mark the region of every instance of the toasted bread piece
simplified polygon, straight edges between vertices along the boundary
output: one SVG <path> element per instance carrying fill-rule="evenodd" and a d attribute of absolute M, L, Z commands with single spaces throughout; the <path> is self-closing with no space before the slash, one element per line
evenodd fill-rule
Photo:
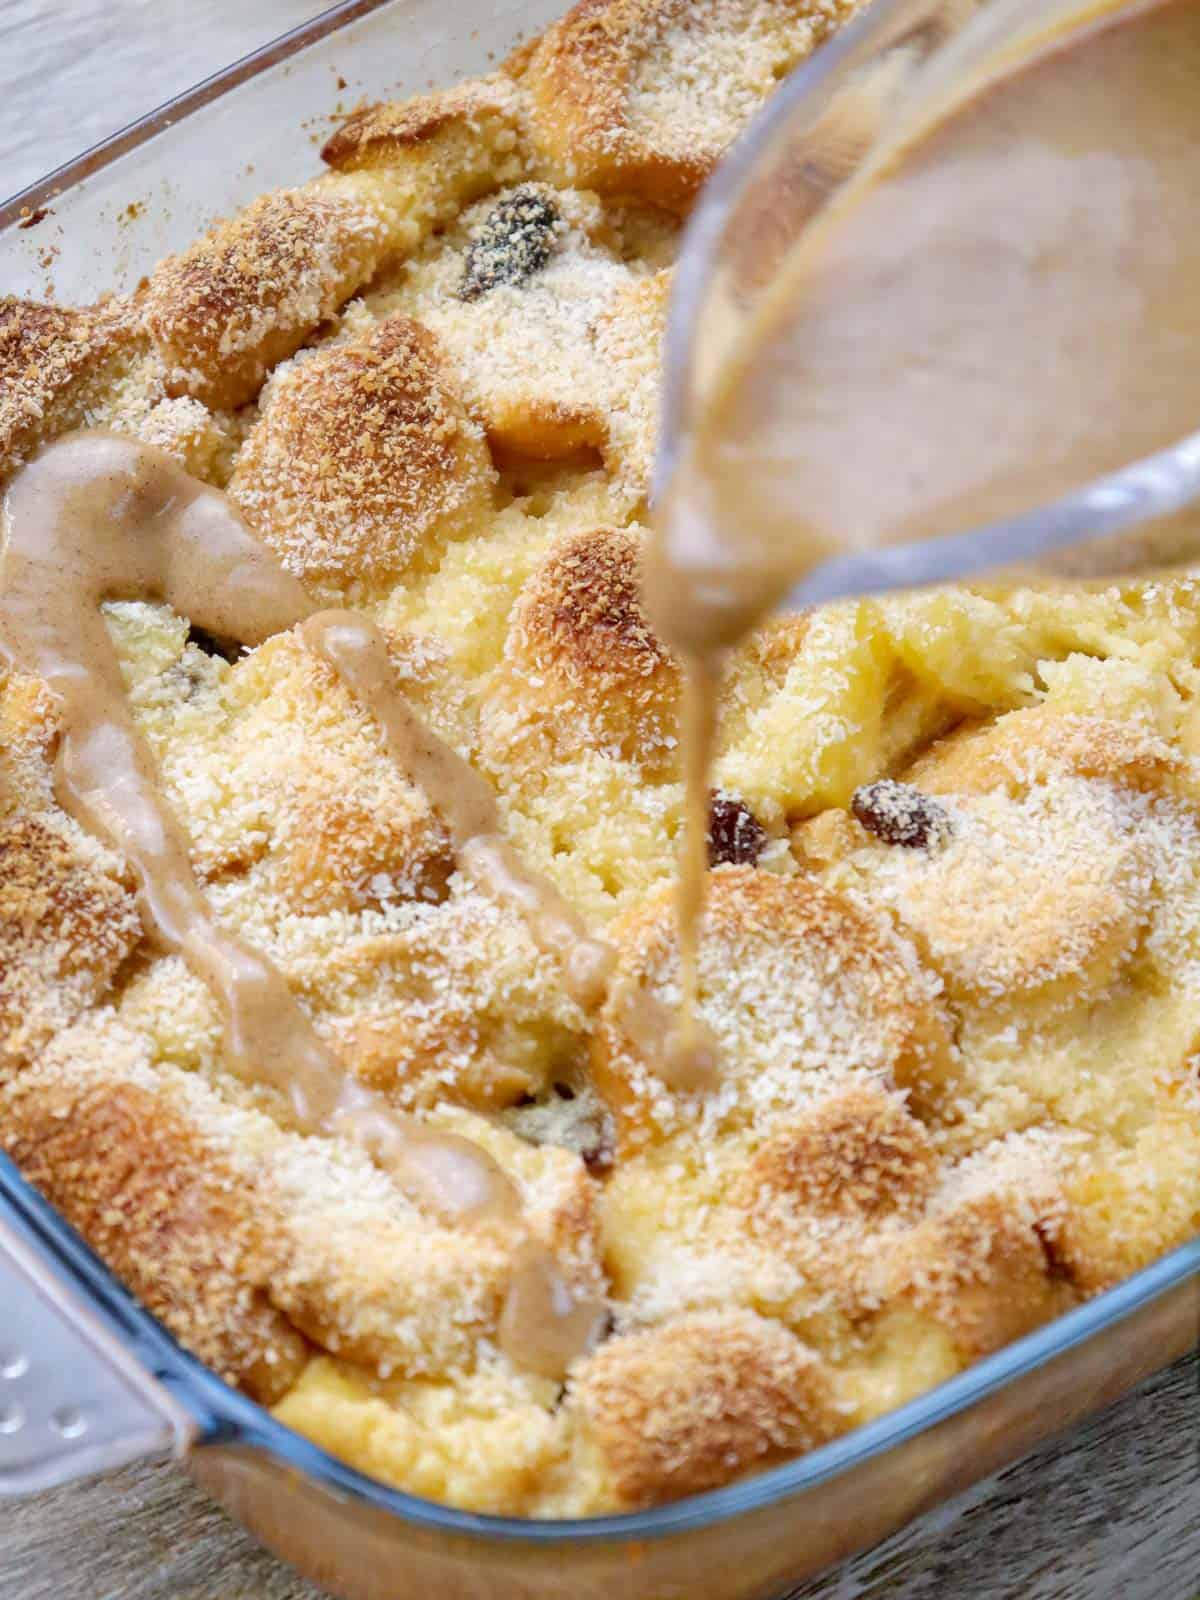
<path fill-rule="evenodd" d="M 495 474 L 480 429 L 467 415 L 433 334 L 408 318 L 394 315 L 357 340 L 321 348 L 275 375 L 259 420 L 240 454 L 229 492 L 249 523 L 294 574 L 334 594 L 395 577 L 412 564 L 433 564 L 442 542 L 479 524 L 490 511 Z"/>
<path fill-rule="evenodd" d="M 1139 791 L 1170 791 L 1183 765 L 1178 752 L 1144 722 L 1058 713 L 1043 705 L 1015 711 L 982 726 L 967 724 L 934 745 L 915 762 L 906 776 L 913 786 L 926 792 L 972 795 L 1002 790 L 1017 799 L 1034 785 L 1058 774 L 1108 781 Z"/>
<path fill-rule="evenodd" d="M 377 176 L 398 208 L 409 219 L 423 226 L 446 220 L 483 191 L 517 180 L 524 169 L 523 118 L 520 98 L 508 77 L 500 75 L 464 81 L 453 88 L 405 100 L 358 108 L 326 141 L 321 156 L 330 167 L 341 173 L 365 172 Z"/>
<path fill-rule="evenodd" d="M 17 672 L 9 672 L 0 678 L 0 819 L 21 811 L 42 812 L 54 808 L 53 762 L 60 726 L 59 700 L 40 678 Z"/>
<path fill-rule="evenodd" d="M 149 1080 L 121 1074 L 122 1038 L 110 1029 L 111 1058 L 103 1070 L 66 1070 L 60 1057 L 17 1078 L 1 1091 L 0 1142 L 24 1172 L 104 1257 L 113 1270 L 191 1350 L 230 1382 L 244 1384 L 256 1398 L 270 1403 L 288 1391 L 306 1364 L 308 1347 L 292 1325 L 268 1303 L 267 1288 L 285 1267 L 282 1243 L 221 1147 Z"/>
<path fill-rule="evenodd" d="M 291 355 L 316 327 L 338 310 L 388 259 L 409 251 L 477 194 L 519 174 L 519 110 L 511 83 L 498 77 L 402 105 L 370 108 L 356 113 L 327 142 L 323 154 L 334 172 L 304 187 L 266 194 L 177 257 L 168 258 L 153 274 L 143 303 L 143 318 L 167 366 L 173 394 L 187 394 L 218 407 L 236 407 L 254 396 L 271 366 Z"/>
<path fill-rule="evenodd" d="M 571 1068 L 584 1049 L 586 1019 L 567 995 L 562 964 L 543 957 L 517 912 L 494 903 L 456 877 L 449 897 L 440 905 L 415 900 L 389 907 L 385 928 L 374 930 L 369 915 L 349 939 L 341 929 L 314 927 L 297 975 L 305 993 L 325 1011 L 348 1066 L 368 1081 L 391 1092 L 404 1104 L 456 1103 L 493 1111 L 542 1091 Z M 302 938 L 305 925 L 298 917 L 288 930 Z"/>
<path fill-rule="evenodd" d="M 512 614 L 500 667 L 490 675 L 480 709 L 479 751 L 502 792 L 511 798 L 510 825 L 538 864 L 590 917 L 605 924 L 666 883 L 675 869 L 683 812 L 678 731 L 679 666 L 650 629 L 640 602 L 639 569 L 642 529 L 631 523 L 626 529 L 588 527 L 550 544 L 542 563 L 526 582 Z M 801 656 L 809 621 L 793 618 L 771 625 L 731 658 L 720 694 L 718 747 L 721 752 L 710 816 L 711 864 L 770 860 L 779 870 L 789 871 L 784 818 L 772 792 L 758 791 L 756 763 L 741 759 L 751 746 L 746 727 L 770 705 Z"/>
<path fill-rule="evenodd" d="M 750 867 L 723 867 L 711 873 L 700 954 L 700 1014 L 717 1042 L 720 1086 L 706 1108 L 703 1097 L 672 1094 L 628 1028 L 625 995 L 646 988 L 669 1007 L 678 1000 L 678 958 L 672 898 L 658 894 L 612 930 L 619 956 L 617 973 L 595 1042 L 593 1064 L 597 1085 L 614 1112 L 623 1142 L 634 1145 L 715 1112 L 726 1127 L 751 1125 L 765 1133 L 791 1117 L 798 1103 L 862 1076 L 900 1085 L 922 1106 L 937 1105 L 953 1077 L 953 1055 L 949 1030 L 934 984 L 909 947 L 881 919 L 805 875 L 783 877 Z"/>
<path fill-rule="evenodd" d="M 470 1369 L 493 1356 L 501 1310 L 523 1237 L 510 1223 L 449 1226 L 418 1210 L 356 1150 L 330 1141 L 288 1140 L 272 1158 L 272 1169 L 260 1179 L 279 1211 L 291 1250 L 287 1274 L 272 1285 L 272 1297 L 317 1344 L 383 1376 L 431 1376 Z M 531 1233 L 551 1249 L 566 1284 L 581 1293 L 603 1292 L 590 1196 L 591 1181 L 578 1158 L 556 1149 L 535 1149 L 482 1119 L 445 1108 L 434 1124 L 481 1145 L 520 1186 Z"/>
<path fill-rule="evenodd" d="M 379 208 L 346 179 L 340 188 L 330 183 L 265 194 L 232 219 L 218 225 L 183 253 L 166 259 L 152 275 L 141 305 L 143 320 L 167 368 L 170 393 L 194 397 L 211 407 L 233 408 L 254 397 L 270 367 L 292 354 L 317 325 L 332 315 L 374 272 L 389 249 L 388 230 Z"/>
<path fill-rule="evenodd" d="M 211 481 L 222 481 L 236 431 L 232 417 L 215 415 L 193 398 L 172 399 L 167 393 L 166 372 L 140 324 L 136 304 L 114 300 L 79 310 L 0 296 L 0 482 L 39 446 L 83 423 L 133 435 L 167 452 L 193 474 Z"/>
<path fill-rule="evenodd" d="M 639 278 L 618 293 L 594 324 L 593 336 L 599 359 L 612 371 L 615 391 L 610 410 L 605 458 L 614 472 L 643 496 L 648 495 L 658 435 L 661 376 L 668 303 L 674 273 L 665 268 L 648 278 Z"/>
<path fill-rule="evenodd" d="M 485 757 L 499 768 L 529 770 L 583 747 L 609 752 L 654 772 L 677 769 L 679 668 L 644 620 L 638 584 L 640 540 L 634 531 L 608 528 L 575 535 L 558 544 L 522 590 L 510 622 L 503 662 L 482 710 L 482 740 Z"/>
<path fill-rule="evenodd" d="M 1157 896 L 1154 795 L 1167 806 L 1181 766 L 1178 755 L 1145 725 L 1055 713 L 1041 706 L 962 728 L 918 759 L 902 781 L 872 785 L 855 793 L 848 817 L 834 813 L 799 830 L 800 848 L 812 862 L 831 864 L 832 881 L 852 881 L 892 906 L 956 1002 L 968 1007 L 1077 1006 L 1094 1001 L 1114 986 L 1131 962 L 1149 925 Z"/>
<path fill-rule="evenodd" d="M 685 211 L 727 148 L 779 81 L 854 9 L 851 0 L 580 0 L 562 20 L 548 29 L 520 67 L 520 81 L 532 100 L 532 142 L 553 181 L 576 184 L 620 197 L 634 197 L 673 211 Z"/>
<path fill-rule="evenodd" d="M 955 998 L 967 1002 L 999 1004 L 1026 997 L 1081 1004 L 1107 990 L 1127 965 L 1151 911 L 1152 879 L 1145 847 L 1108 797 L 1075 780 L 1050 784 L 1020 803 L 992 794 L 954 808 L 953 838 L 940 850 L 894 852 L 878 864 L 888 882 L 884 890 Z"/>
<path fill-rule="evenodd" d="M 1058 1272 L 1046 1243 L 1060 1231 L 1067 1210 L 1055 1145 L 1028 1134 L 999 1142 L 949 1173 L 924 1218 L 877 1256 L 872 1275 L 887 1318 L 896 1308 L 912 1307 L 947 1332 L 963 1364 L 979 1358 L 1068 1309 L 1079 1297 Z"/>
<path fill-rule="evenodd" d="M 79 423 L 89 402 L 94 402 L 137 347 L 137 336 L 129 309 L 120 302 L 77 309 L 0 296 L 0 482 L 40 444 Z"/>
<path fill-rule="evenodd" d="M 377 297 L 377 311 L 401 310 L 432 327 L 446 348 L 468 404 L 496 447 L 540 458 L 558 458 L 584 449 L 607 450 L 612 416 L 621 410 L 623 381 L 633 393 L 633 376 L 616 364 L 616 350 L 601 351 L 596 333 L 606 316 L 618 311 L 623 297 L 645 272 L 623 260 L 615 226 L 595 197 L 528 183 L 502 191 L 470 207 L 408 263 L 400 277 Z"/>
<path fill-rule="evenodd" d="M 57 815 L 47 813 L 42 816 L 18 815 L 0 823 L 0 1067 L 21 1064 L 82 1011 L 103 997 L 119 965 L 137 944 L 143 932 L 130 884 L 119 861 Z"/>
<path fill-rule="evenodd" d="M 50 1198 L 96 1242 L 118 1272 L 202 1358 L 271 1401 L 291 1387 L 308 1352 L 295 1331 L 380 1373 L 435 1373 L 471 1367 L 493 1348 L 500 1308 L 524 1234 L 506 1218 L 470 1227 L 452 1227 L 421 1211 L 353 1143 L 286 1132 L 254 1105 L 255 1096 L 233 1081 L 152 1064 L 144 1039 L 102 1011 L 61 1036 L 41 1060 L 3 1089 L 0 1141 Z M 528 1228 L 552 1251 L 566 1282 L 581 1292 L 602 1293 L 589 1177 L 578 1158 L 556 1149 L 536 1149 L 490 1124 L 446 1108 L 437 1125 L 482 1144 L 520 1186 Z"/>
<path fill-rule="evenodd" d="M 426 807 L 407 794 L 390 805 L 377 806 L 373 797 L 338 794 L 332 782 L 310 782 L 296 804 L 294 821 L 280 865 L 281 889 L 297 910 L 311 913 L 360 910 L 410 898 L 433 902 L 444 901 L 455 865 L 448 839 Z"/>
<path fill-rule="evenodd" d="M 783 1328 L 747 1311 L 697 1315 L 606 1343 L 580 1371 L 573 1385 L 573 1396 L 600 1452 L 619 1505 L 632 1508 L 703 1491 L 831 1439 L 842 1427 L 827 1373 L 814 1353 Z"/>
<path fill-rule="evenodd" d="M 793 1126 L 771 1134 L 753 1156 L 737 1189 L 738 1202 L 767 1217 L 779 1218 L 781 1200 L 794 1227 L 796 1209 L 821 1217 L 845 1217 L 874 1221 L 919 1210 L 933 1192 L 941 1164 L 928 1129 L 906 1108 L 903 1096 L 877 1082 L 860 1080 L 821 1101 Z"/>

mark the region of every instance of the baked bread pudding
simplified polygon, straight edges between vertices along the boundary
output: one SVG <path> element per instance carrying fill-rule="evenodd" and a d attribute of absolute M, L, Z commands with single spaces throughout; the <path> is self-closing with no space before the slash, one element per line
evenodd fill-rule
<path fill-rule="evenodd" d="M 0 301 L 0 472 L 10 484 L 0 621 L 0 1145 L 190 1350 L 300 1431 L 377 1479 L 458 1506 L 548 1519 L 638 1508 L 714 1487 L 811 1449 L 918 1394 L 1143 1266 L 1200 1229 L 1200 596 L 1195 579 L 959 587 L 777 619 L 737 652 L 722 693 L 699 1010 L 720 1051 L 716 1083 L 681 1087 L 662 1074 L 644 1009 L 679 1002 L 672 887 L 683 813 L 678 734 L 679 667 L 644 618 L 638 584 L 664 316 L 680 226 L 703 180 L 775 83 L 852 9 L 836 0 L 585 0 L 491 77 L 353 115 L 326 143 L 321 177 L 262 198 L 162 265 L 133 297 L 83 308 Z M 294 1090 L 298 1058 L 236 1042 L 219 973 L 155 900 L 165 878 L 102 792 L 69 673 L 30 654 L 28 596 L 50 569 L 22 509 L 51 462 L 86 462 L 148 522 L 194 505 L 290 598 L 273 623 L 231 629 L 181 581 L 83 574 L 54 625 L 61 659 L 74 622 L 111 669 L 105 704 L 182 844 L 169 864 L 194 919 L 278 989 L 296 1050 L 343 1085 L 332 1112 Z M 491 1189 L 489 1203 L 461 1199 L 462 1171 Z"/>

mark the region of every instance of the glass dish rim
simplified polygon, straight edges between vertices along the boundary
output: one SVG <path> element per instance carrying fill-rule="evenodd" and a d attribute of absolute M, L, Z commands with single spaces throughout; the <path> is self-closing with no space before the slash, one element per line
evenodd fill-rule
<path fill-rule="evenodd" d="M 807 1454 L 728 1486 L 645 1510 L 594 1517 L 552 1520 L 502 1516 L 457 1509 L 390 1487 L 343 1462 L 274 1417 L 264 1407 L 232 1387 L 182 1347 L 156 1317 L 127 1290 L 85 1240 L 21 1174 L 10 1158 L 0 1152 L 0 1217 L 6 1213 L 118 1336 L 129 1342 L 137 1358 L 198 1423 L 197 1445 L 253 1446 L 348 1499 L 422 1527 L 482 1540 L 543 1545 L 619 1542 L 666 1537 L 718 1525 L 798 1497 L 968 1409 L 1200 1275 L 1200 1236 L 1178 1247 L 1118 1285 L 969 1367 L 966 1371 L 888 1413 Z"/>
<path fill-rule="evenodd" d="M 198 1424 L 197 1444 L 255 1447 L 342 1497 L 423 1528 L 484 1541 L 552 1546 L 657 1539 L 715 1526 L 793 1499 L 961 1413 L 1200 1275 L 1200 1235 L 1109 1290 L 971 1366 L 966 1371 L 831 1443 L 734 1484 L 645 1510 L 586 1518 L 540 1520 L 466 1511 L 395 1489 L 346 1464 L 277 1419 L 186 1351 L 155 1316 L 129 1292 L 82 1237 L 0 1151 L 0 1219 L 8 1218 L 36 1244 L 94 1312 L 131 1345 L 142 1365 L 181 1403 Z M 20 225 L 24 214 L 48 203 L 184 118 L 328 35 L 398 0 L 343 0 L 202 80 L 0 204 L 0 234 Z M 752 125 L 746 140 L 764 137 L 773 121 L 771 107 Z M 843 31 L 856 33 L 864 16 Z M 840 37 L 826 49 L 839 51 Z"/>
<path fill-rule="evenodd" d="M 0 200 L 0 234 L 20 224 L 27 214 L 47 204 L 147 141 L 227 93 L 342 28 L 397 0 L 341 0 L 314 16 L 270 40 L 135 119 L 8 198 Z"/>

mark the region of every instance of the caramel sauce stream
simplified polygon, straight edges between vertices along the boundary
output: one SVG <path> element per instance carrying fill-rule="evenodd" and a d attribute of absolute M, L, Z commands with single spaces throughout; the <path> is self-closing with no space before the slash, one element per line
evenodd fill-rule
<path fill-rule="evenodd" d="M 516 1264 L 499 1323 L 500 1345 L 515 1363 L 556 1379 L 598 1339 L 603 1304 L 574 1297 L 548 1250 L 529 1234 L 518 1187 L 479 1145 L 400 1113 L 347 1074 L 320 1039 L 280 973 L 268 959 L 218 923 L 194 875 L 186 835 L 159 789 L 153 761 L 129 714 L 118 660 L 99 608 L 105 599 L 163 601 L 211 633 L 252 646 L 293 625 L 375 717 L 393 754 L 447 821 L 469 871 L 522 908 L 537 939 L 565 956 L 575 993 L 585 1003 L 597 1002 L 608 971 L 608 948 L 590 939 L 556 892 L 527 870 L 499 833 L 494 799 L 484 779 L 420 723 L 398 690 L 382 637 L 370 622 L 349 612 L 316 612 L 308 595 L 249 533 L 224 496 L 192 479 L 163 453 L 127 439 L 92 431 L 61 439 L 15 475 L 5 496 L 3 564 L 0 568 L 0 654 L 10 667 L 41 677 L 62 699 L 62 736 L 55 769 L 56 794 L 65 811 L 124 857 L 135 875 L 146 934 L 161 951 L 179 954 L 215 995 L 223 1014 L 225 1060 L 243 1080 L 268 1084 L 285 1097 L 301 1130 L 353 1137 L 417 1204 L 447 1221 L 501 1220 L 518 1232 Z"/>

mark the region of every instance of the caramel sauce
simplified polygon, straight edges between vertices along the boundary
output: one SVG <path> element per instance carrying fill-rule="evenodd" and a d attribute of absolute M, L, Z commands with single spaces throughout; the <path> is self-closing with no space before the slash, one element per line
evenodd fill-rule
<path fill-rule="evenodd" d="M 217 921 L 193 873 L 187 836 L 159 789 L 153 760 L 129 715 L 119 664 L 99 606 L 112 599 L 165 601 L 199 627 L 250 646 L 294 625 L 375 718 L 392 753 L 446 819 L 466 869 L 520 906 L 541 944 L 564 954 L 577 996 L 594 1005 L 607 977 L 610 952 L 588 936 L 555 891 L 526 869 L 499 832 L 494 797 L 483 778 L 421 723 L 398 691 L 383 638 L 369 621 L 350 612 L 317 612 L 304 590 L 249 533 L 224 496 L 191 478 L 161 452 L 126 439 L 90 431 L 51 445 L 13 478 L 4 501 L 5 540 L 0 578 L 0 654 L 10 667 L 41 677 L 62 700 L 62 733 L 55 771 L 56 794 L 65 811 L 124 857 L 135 876 L 146 935 L 161 951 L 178 954 L 209 988 L 222 1010 L 225 1060 L 243 1080 L 270 1085 L 284 1097 L 303 1132 L 344 1134 L 356 1140 L 417 1204 L 446 1221 L 498 1221 L 514 1230 L 516 1265 L 500 1321 L 500 1343 L 514 1363 L 556 1378 L 600 1336 L 604 1305 L 575 1297 L 549 1252 L 527 1231 L 518 1187 L 479 1145 L 398 1112 L 346 1073 L 321 1040 L 275 965 Z"/>
<path fill-rule="evenodd" d="M 1031 510 L 1188 435 L 1200 424 L 1200 209 L 1200 0 L 1165 0 L 1135 7 L 1092 6 L 969 84 L 919 131 L 868 155 L 807 225 L 753 308 L 699 407 L 688 449 L 657 518 L 644 563 L 644 602 L 653 627 L 685 661 L 685 772 L 689 802 L 677 900 L 685 1018 L 697 1008 L 696 955 L 707 868 L 704 843 L 717 692 L 726 655 L 810 572 L 830 557 L 969 530 Z M 850 116 L 845 152 L 852 166 L 873 142 L 873 129 Z M 809 133 L 820 156 L 841 127 L 837 101 Z"/>
<path fill-rule="evenodd" d="M 562 958 L 570 993 L 586 1009 L 593 1009 L 603 997 L 613 958 L 609 946 L 591 938 L 575 913 L 548 882 L 529 871 L 502 833 L 495 795 L 486 780 L 452 748 L 433 735 L 398 692 L 383 638 L 369 621 L 349 611 L 327 611 L 308 618 L 299 629 L 305 643 L 333 667 L 352 694 L 374 717 L 395 760 L 424 794 L 447 825 L 461 866 L 482 888 L 520 908 L 539 947 Z"/>

